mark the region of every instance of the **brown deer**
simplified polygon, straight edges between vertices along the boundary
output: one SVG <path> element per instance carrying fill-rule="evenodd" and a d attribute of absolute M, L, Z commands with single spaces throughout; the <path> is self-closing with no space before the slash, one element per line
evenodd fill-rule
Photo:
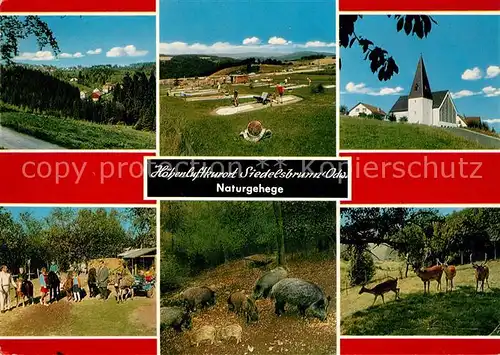
<path fill-rule="evenodd" d="M 481 291 L 484 292 L 484 286 L 485 280 L 488 287 L 489 288 L 490 288 L 488 280 L 489 276 L 489 269 L 487 265 L 486 267 L 486 261 L 480 265 L 473 263 L 472 264 L 473 267 L 475 271 L 476 287 L 476 293 L 478 290 L 479 282 L 481 282 Z"/>
<path fill-rule="evenodd" d="M 422 270 L 419 266 L 414 265 L 414 271 L 417 275 L 424 283 L 424 295 L 426 292 L 430 293 L 430 282 L 434 279 L 437 283 L 437 290 L 441 290 L 441 280 L 443 272 L 443 267 L 436 265 Z"/>
<path fill-rule="evenodd" d="M 396 295 L 396 299 L 399 299 L 399 293 L 400 289 L 397 286 L 398 278 L 395 279 L 387 280 L 377 285 L 372 288 L 367 288 L 363 285 L 359 292 L 359 294 L 365 293 L 369 293 L 375 296 L 372 306 L 374 305 L 379 295 L 381 296 L 385 305 L 384 294 L 390 291 L 394 292 Z"/>
<path fill-rule="evenodd" d="M 437 259 L 438 266 L 442 266 L 443 270 L 445 274 L 446 282 L 446 292 L 448 292 L 448 283 L 450 283 L 450 293 L 453 289 L 453 285 L 454 286 L 453 280 L 456 275 L 456 267 L 452 265 L 448 265 L 446 262 L 442 263 L 438 260 Z"/>

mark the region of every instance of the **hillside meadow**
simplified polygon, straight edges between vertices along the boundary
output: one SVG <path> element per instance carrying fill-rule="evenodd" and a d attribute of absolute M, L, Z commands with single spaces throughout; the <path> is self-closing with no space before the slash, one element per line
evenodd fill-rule
<path fill-rule="evenodd" d="M 400 290 L 400 300 L 395 301 L 395 295 L 392 291 L 385 295 L 385 305 L 379 297 L 372 307 L 374 296 L 368 293 L 359 294 L 360 286 L 349 287 L 347 280 L 347 262 L 341 262 L 341 333 L 345 335 L 396 335 L 445 336 L 471 336 L 500 334 L 497 328 L 500 324 L 500 280 L 496 277 L 500 272 L 500 261 L 489 261 L 490 275 L 489 282 L 491 289 L 487 288 L 485 283 L 485 293 L 475 293 L 476 284 L 474 277 L 474 271 L 471 264 L 457 266 L 457 274 L 454 280 L 455 286 L 453 292 L 445 292 L 446 284 L 444 274 L 442 280 L 442 291 L 437 291 L 437 285 L 435 281 L 431 281 L 430 294 L 423 295 L 423 282 L 410 270 L 407 278 L 401 278 L 405 270 L 405 264 L 394 261 L 377 261 L 376 265 L 377 271 L 372 282 L 366 287 L 371 287 L 391 277 L 398 278 L 398 286 Z"/>

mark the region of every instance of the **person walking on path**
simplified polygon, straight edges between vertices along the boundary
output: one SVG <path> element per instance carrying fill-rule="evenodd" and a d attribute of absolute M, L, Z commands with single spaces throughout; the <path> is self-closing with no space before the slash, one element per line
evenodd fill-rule
<path fill-rule="evenodd" d="M 237 90 L 234 90 L 233 102 L 235 107 L 238 107 L 239 105 L 238 95 L 239 95 Z"/>
<path fill-rule="evenodd" d="M 105 264 L 104 260 L 101 260 L 99 269 L 97 273 L 97 281 L 101 296 L 104 300 L 106 300 L 108 295 L 108 288 L 109 271 Z"/>
<path fill-rule="evenodd" d="M 285 89 L 283 85 L 279 84 L 278 83 L 277 87 L 276 87 L 279 99 L 278 103 L 283 103 L 283 97 Z"/>
<path fill-rule="evenodd" d="M 10 310 L 10 290 L 11 284 L 16 290 L 17 286 L 14 282 L 10 273 L 9 273 L 6 265 L 3 265 L 0 270 L 0 309 L 1 313 Z"/>

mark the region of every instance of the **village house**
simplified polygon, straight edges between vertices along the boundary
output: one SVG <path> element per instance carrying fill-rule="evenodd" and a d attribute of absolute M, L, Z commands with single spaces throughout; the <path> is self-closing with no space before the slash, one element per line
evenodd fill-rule
<path fill-rule="evenodd" d="M 106 94 L 110 92 L 114 89 L 115 85 L 114 84 L 110 84 L 106 83 L 108 84 L 103 85 L 102 92 L 104 94 Z"/>
<path fill-rule="evenodd" d="M 94 91 L 91 95 L 91 99 L 95 102 L 99 101 L 102 95 L 101 94 L 99 91 Z"/>
<path fill-rule="evenodd" d="M 367 116 L 372 115 L 376 116 L 376 115 L 384 117 L 386 116 L 386 113 L 380 108 L 364 103 L 360 102 L 354 106 L 348 113 L 348 116 L 355 117 L 366 115 Z"/>
<path fill-rule="evenodd" d="M 420 124 L 442 127 L 453 127 L 462 126 L 463 121 L 458 114 L 454 101 L 449 90 L 438 91 L 432 92 L 430 86 L 422 56 L 419 60 L 413 82 L 408 96 L 400 96 L 391 109 L 389 114 L 394 116 L 399 120 L 403 117 L 407 118 L 409 123 Z"/>

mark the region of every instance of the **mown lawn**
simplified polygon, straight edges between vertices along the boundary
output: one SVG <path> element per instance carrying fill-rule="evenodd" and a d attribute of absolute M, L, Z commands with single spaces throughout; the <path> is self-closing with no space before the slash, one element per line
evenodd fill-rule
<path fill-rule="evenodd" d="M 288 105 L 273 105 L 273 107 L 256 111 L 226 116 L 219 116 L 212 113 L 216 108 L 230 105 L 230 100 L 210 101 L 186 101 L 180 98 L 167 96 L 165 90 L 162 90 L 161 100 L 160 133 L 160 149 L 162 155 L 245 156 L 335 156 L 335 88 L 327 89 L 321 94 L 312 94 L 310 87 L 293 90 L 290 94 L 302 97 L 302 101 Z M 264 127 L 272 131 L 272 137 L 257 143 L 250 143 L 238 136 L 252 119 L 261 121 Z M 310 77 L 314 84 L 335 84 L 335 77 L 328 75 L 316 75 L 297 74 L 289 76 L 294 84 L 298 81 L 302 84 L 306 83 L 306 77 Z M 238 86 L 241 95 L 251 93 L 259 96 L 263 91 L 271 92 L 272 88 L 251 88 Z"/>
<path fill-rule="evenodd" d="M 500 271 L 500 262 L 492 261 L 488 263 L 490 270 L 490 289 L 485 285 L 485 293 L 476 293 L 475 288 L 474 271 L 470 264 L 457 267 L 457 275 L 455 279 L 455 289 L 451 292 L 445 293 L 446 284 L 444 274 L 442 280 L 442 292 L 436 291 L 436 281 L 431 282 L 430 294 L 423 295 L 423 282 L 410 270 L 407 278 L 401 279 L 401 275 L 405 269 L 402 264 L 391 262 L 377 263 L 378 270 L 374 281 L 367 287 L 371 287 L 389 277 L 397 277 L 401 300 L 395 301 L 394 293 L 390 292 L 385 295 L 385 305 L 380 297 L 372 307 L 374 296 L 367 293 L 359 294 L 359 286 L 346 289 L 346 276 L 347 266 L 344 261 L 341 265 L 341 312 L 342 316 L 341 325 L 341 332 L 345 335 L 435 335 L 443 336 L 490 335 L 500 324 L 500 281 L 495 277 Z"/>
<path fill-rule="evenodd" d="M 155 133 L 136 130 L 130 127 L 118 125 L 103 125 L 90 122 L 50 116 L 38 115 L 20 112 L 3 112 L 1 124 L 4 126 L 39 139 L 70 149 L 155 149 L 156 143 Z"/>
<path fill-rule="evenodd" d="M 477 143 L 450 133 L 441 128 L 403 123 L 382 121 L 374 119 L 369 119 L 341 116 L 340 121 L 340 149 L 346 150 L 379 149 L 478 149 L 488 149 Z"/>

